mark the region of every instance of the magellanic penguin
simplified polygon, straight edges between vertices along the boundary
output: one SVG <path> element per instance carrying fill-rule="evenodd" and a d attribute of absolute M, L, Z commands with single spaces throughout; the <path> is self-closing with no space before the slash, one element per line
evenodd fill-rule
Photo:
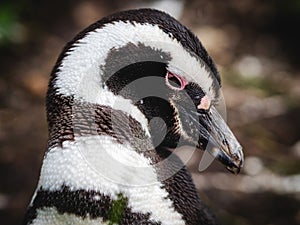
<path fill-rule="evenodd" d="M 133 225 L 205 225 L 218 224 L 213 216 L 200 200 L 190 175 L 183 163 L 173 152 L 179 147 L 189 145 L 197 149 L 208 151 L 231 171 L 238 172 L 243 164 L 242 148 L 216 109 L 220 96 L 220 77 L 212 60 L 196 36 L 188 29 L 166 13 L 150 9 L 141 9 L 121 12 L 104 18 L 85 29 L 67 44 L 59 57 L 51 75 L 46 103 L 49 134 L 48 148 L 45 154 L 37 187 L 25 217 L 24 224 L 45 225 L 63 224 L 78 225 L 114 224 Z"/>

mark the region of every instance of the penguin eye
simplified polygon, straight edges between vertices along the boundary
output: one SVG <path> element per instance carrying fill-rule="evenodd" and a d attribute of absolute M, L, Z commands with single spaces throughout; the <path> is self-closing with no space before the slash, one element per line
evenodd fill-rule
<path fill-rule="evenodd" d="M 176 90 L 183 90 L 187 84 L 187 81 L 182 77 L 176 74 L 174 74 L 168 71 L 166 75 L 166 83 L 171 89 Z"/>

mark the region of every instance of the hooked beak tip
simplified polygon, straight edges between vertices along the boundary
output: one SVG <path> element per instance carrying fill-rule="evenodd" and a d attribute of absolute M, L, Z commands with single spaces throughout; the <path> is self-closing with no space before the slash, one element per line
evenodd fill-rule
<path fill-rule="evenodd" d="M 219 146 L 213 145 L 213 144 L 206 148 L 211 155 L 212 155 L 226 166 L 227 170 L 231 172 L 231 173 L 238 174 L 243 166 L 244 162 L 244 158 L 242 148 L 240 145 L 235 148 L 234 149 L 232 152 L 229 152 L 227 148 L 222 148 Z M 212 143 L 214 142 L 209 142 Z"/>
<path fill-rule="evenodd" d="M 235 168 L 230 167 L 226 167 L 227 170 L 232 173 L 236 175 L 239 174 L 240 170 L 240 168 L 237 168 L 233 167 Z"/>
<path fill-rule="evenodd" d="M 244 158 L 242 149 L 241 147 L 237 149 L 236 153 L 233 153 L 231 157 L 230 156 L 231 160 L 231 165 L 226 167 L 229 172 L 230 170 L 230 172 L 235 174 L 239 174 L 240 171 L 243 166 L 244 162 Z"/>

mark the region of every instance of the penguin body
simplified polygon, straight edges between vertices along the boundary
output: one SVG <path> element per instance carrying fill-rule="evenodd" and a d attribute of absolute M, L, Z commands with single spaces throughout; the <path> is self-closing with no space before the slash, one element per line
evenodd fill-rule
<path fill-rule="evenodd" d="M 213 225 L 217 223 L 214 217 L 202 203 L 199 198 L 191 177 L 184 164 L 170 149 L 188 144 L 204 151 L 210 140 L 210 134 L 218 142 L 218 135 L 224 139 L 218 148 L 212 148 L 211 153 L 228 167 L 239 169 L 242 165 L 243 159 L 241 148 L 231 132 L 217 115 L 217 121 L 225 131 L 223 136 L 216 132 L 215 112 L 212 101 L 219 97 L 220 85 L 220 77 L 212 60 L 196 36 L 172 17 L 160 11 L 148 9 L 141 9 L 122 12 L 106 17 L 85 29 L 67 44 L 57 61 L 51 75 L 47 97 L 47 115 L 49 131 L 48 149 L 45 154 L 38 184 L 24 220 L 24 224 L 44 225 L 49 224 L 103 224 L 107 225 L 118 224 L 205 225 Z"/>

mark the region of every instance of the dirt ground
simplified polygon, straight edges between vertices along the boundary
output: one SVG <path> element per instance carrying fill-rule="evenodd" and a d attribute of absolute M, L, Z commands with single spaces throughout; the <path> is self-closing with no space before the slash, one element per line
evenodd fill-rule
<path fill-rule="evenodd" d="M 213 210 L 224 225 L 300 225 L 300 74 L 299 43 L 300 5 L 298 0 L 288 1 L 270 0 L 266 1 L 252 0 L 207 1 L 187 0 L 179 2 L 179 20 L 193 31 L 200 39 L 217 64 L 223 80 L 223 92 L 226 100 L 228 123 L 243 146 L 246 159 L 245 167 L 238 176 L 228 173 L 220 163 L 216 162 L 201 174 L 197 169 L 200 159 L 200 152 L 190 160 L 189 166 L 201 197 Z M 20 224 L 36 185 L 47 141 L 47 129 L 45 109 L 45 97 L 50 72 L 63 46 L 77 33 L 85 27 L 104 16 L 119 10 L 153 4 L 153 1 L 89 0 L 83 1 L 38 1 L 29 0 L 18 3 L 12 1 L 0 2 L 0 225 L 15 225 Z M 10 27 L 6 31 L 4 26 L 9 23 Z"/>

